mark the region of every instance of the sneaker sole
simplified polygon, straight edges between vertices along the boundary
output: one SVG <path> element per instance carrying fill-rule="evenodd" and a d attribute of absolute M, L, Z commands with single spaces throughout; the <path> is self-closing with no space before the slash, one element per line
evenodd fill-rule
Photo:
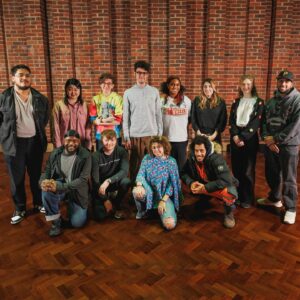
<path fill-rule="evenodd" d="M 11 222 L 9 222 L 13 225 L 15 225 L 23 221 L 25 219 L 22 217 L 16 216 L 11 218 Z"/>

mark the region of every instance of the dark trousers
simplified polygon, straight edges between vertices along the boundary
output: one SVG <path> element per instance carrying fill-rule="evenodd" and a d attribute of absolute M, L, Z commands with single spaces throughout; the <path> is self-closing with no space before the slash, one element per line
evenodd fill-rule
<path fill-rule="evenodd" d="M 130 179 L 126 177 L 127 178 L 123 178 L 119 181 L 109 185 L 106 191 L 106 195 L 100 195 L 99 196 L 98 191 L 94 191 L 93 202 L 94 215 L 97 220 L 99 220 L 103 219 L 106 215 L 106 211 L 104 207 L 104 201 L 108 200 L 108 199 L 112 201 L 115 210 L 121 209 L 120 208 L 120 207 L 122 200 L 125 196 L 131 185 L 131 183 Z M 112 192 L 117 192 L 117 193 L 115 197 L 111 197 Z"/>
<path fill-rule="evenodd" d="M 250 140 L 243 142 L 246 144 L 242 147 L 237 147 L 233 140 L 231 140 L 231 156 L 232 170 L 235 177 L 239 180 L 238 193 L 238 198 L 241 203 L 251 204 L 254 203 L 255 197 L 254 191 L 255 185 L 255 173 L 256 159 L 258 148 L 258 135 L 254 135 Z"/>
<path fill-rule="evenodd" d="M 8 168 L 8 172 L 10 176 L 10 185 L 13 201 L 15 205 L 16 210 L 21 211 L 26 210 L 25 176 L 26 169 L 29 176 L 30 182 L 30 186 L 33 199 L 33 205 L 42 205 L 41 192 L 39 185 L 39 181 L 41 174 L 41 170 L 43 158 L 43 151 L 41 143 L 38 137 L 36 136 L 31 138 L 17 138 L 16 147 L 16 156 L 11 156 L 5 155 L 4 158 Z"/>
<path fill-rule="evenodd" d="M 185 142 L 171 142 L 172 149 L 171 150 L 171 156 L 175 158 L 176 161 L 178 166 L 178 170 L 181 171 L 182 168 L 186 161 L 187 145 L 188 141 L 183 141 Z"/>
<path fill-rule="evenodd" d="M 292 211 L 296 211 L 296 205 L 298 196 L 297 185 L 297 168 L 299 156 L 299 146 L 279 146 L 280 151 L 278 154 L 272 151 L 267 147 L 265 147 L 265 173 L 267 182 L 270 188 L 269 199 L 274 202 L 281 200 L 281 196 L 282 197 L 287 210 Z"/>

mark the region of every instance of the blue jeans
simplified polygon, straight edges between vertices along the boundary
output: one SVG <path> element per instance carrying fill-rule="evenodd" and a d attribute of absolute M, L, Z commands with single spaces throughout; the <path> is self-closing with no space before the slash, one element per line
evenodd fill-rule
<path fill-rule="evenodd" d="M 47 221 L 52 221 L 60 218 L 60 212 L 59 205 L 61 201 L 65 199 L 66 194 L 64 193 L 58 193 L 46 192 L 42 191 L 42 201 L 46 211 L 46 216 L 45 216 Z M 72 226 L 78 228 L 78 227 L 82 227 L 85 223 L 87 219 L 87 208 L 83 208 L 74 202 L 75 201 L 69 200 L 68 205 L 69 218 Z"/>
<path fill-rule="evenodd" d="M 174 220 L 174 225 L 173 227 L 174 229 L 177 223 L 177 216 L 174 204 L 169 198 L 166 202 L 166 208 L 165 212 L 161 215 L 160 216 L 161 221 L 164 228 L 166 228 L 166 224 L 167 219 L 170 218 Z M 142 199 L 137 200 L 137 199 L 134 194 L 133 194 L 137 209 L 137 216 L 140 216 L 141 219 L 145 214 L 146 212 L 146 208 L 145 197 Z M 167 228 L 167 229 L 171 229 L 169 228 Z"/>

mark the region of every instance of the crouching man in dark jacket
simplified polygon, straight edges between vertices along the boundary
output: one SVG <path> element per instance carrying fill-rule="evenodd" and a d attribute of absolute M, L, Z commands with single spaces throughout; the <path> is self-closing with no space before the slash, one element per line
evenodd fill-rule
<path fill-rule="evenodd" d="M 52 221 L 52 226 L 49 232 L 49 236 L 56 236 L 62 233 L 61 224 L 62 221 L 60 213 L 59 205 L 61 201 L 67 199 L 70 225 L 77 228 L 82 227 L 85 223 L 87 218 L 88 200 L 89 189 L 88 182 L 91 171 L 91 153 L 80 145 L 80 136 L 75 130 L 69 130 L 64 137 L 64 146 L 57 148 L 51 153 L 47 163 L 45 172 L 41 177 L 40 183 L 42 191 L 42 199 L 46 212 L 46 221 Z"/>
<path fill-rule="evenodd" d="M 98 150 L 92 154 L 92 172 L 93 194 L 93 206 L 95 218 L 100 221 L 100 220 L 114 212 L 114 217 L 117 219 L 123 219 L 124 215 L 121 209 L 121 201 L 125 196 L 131 184 L 130 180 L 128 177 L 129 166 L 128 153 L 124 148 L 117 145 L 117 137 L 114 130 L 106 129 L 101 134 L 101 138 L 102 144 Z"/>
<path fill-rule="evenodd" d="M 233 228 L 235 225 L 235 221 L 233 213 L 233 207 L 234 203 L 237 198 L 237 190 L 234 184 L 235 178 L 232 176 L 227 164 L 222 155 L 215 153 L 212 144 L 206 136 L 196 136 L 190 146 L 190 155 L 183 168 L 182 173 L 182 179 L 190 188 L 192 193 L 201 195 L 202 194 L 211 196 L 223 200 L 225 212 L 224 221 L 224 226 L 227 228 Z"/>

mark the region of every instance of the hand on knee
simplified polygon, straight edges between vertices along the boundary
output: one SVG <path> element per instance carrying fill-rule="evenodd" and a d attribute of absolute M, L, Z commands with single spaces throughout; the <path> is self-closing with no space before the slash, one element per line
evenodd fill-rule
<path fill-rule="evenodd" d="M 174 229 L 176 225 L 174 218 L 170 217 L 167 218 L 163 220 L 163 225 L 165 229 L 170 230 Z"/>
<path fill-rule="evenodd" d="M 141 186 L 137 186 L 133 189 L 132 193 L 135 200 L 140 201 L 144 199 L 146 193 L 144 188 Z"/>

